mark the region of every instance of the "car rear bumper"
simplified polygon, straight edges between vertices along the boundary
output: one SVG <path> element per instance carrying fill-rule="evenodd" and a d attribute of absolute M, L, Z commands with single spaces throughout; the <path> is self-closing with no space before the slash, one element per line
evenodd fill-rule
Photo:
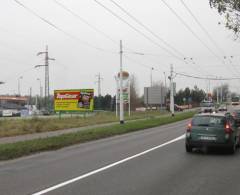
<path fill-rule="evenodd" d="M 190 140 L 186 139 L 185 144 L 186 142 L 186 145 L 193 147 L 198 147 L 196 148 L 203 147 L 232 147 L 234 143 L 230 140 L 227 142 L 221 142 L 205 141 L 200 141 Z"/>

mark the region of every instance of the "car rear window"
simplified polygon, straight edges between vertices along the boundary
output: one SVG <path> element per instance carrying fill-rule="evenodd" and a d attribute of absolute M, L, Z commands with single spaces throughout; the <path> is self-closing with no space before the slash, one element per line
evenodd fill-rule
<path fill-rule="evenodd" d="M 240 110 L 236 110 L 234 112 L 238 115 L 236 116 L 240 116 Z"/>
<path fill-rule="evenodd" d="M 192 121 L 192 125 L 195 126 L 224 126 L 226 122 L 226 118 L 225 117 L 217 116 L 196 116 L 198 117 L 194 117 Z"/>
<path fill-rule="evenodd" d="M 204 107 L 214 107 L 214 104 L 210 102 L 203 102 L 199 104 L 201 105 L 199 106 Z"/>

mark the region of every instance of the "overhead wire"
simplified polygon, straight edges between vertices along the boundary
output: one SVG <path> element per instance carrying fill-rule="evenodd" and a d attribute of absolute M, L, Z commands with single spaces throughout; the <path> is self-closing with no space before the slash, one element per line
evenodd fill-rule
<path fill-rule="evenodd" d="M 180 55 L 180 56 L 185 57 L 185 55 L 171 45 L 157 34 L 152 31 L 154 30 L 152 30 L 142 22 L 134 16 L 128 11 L 115 1 L 113 0 L 108 0 L 111 2 L 126 14 L 138 24 L 141 26 L 147 31 L 160 41 L 168 47 L 172 49 L 172 50 Z"/>
<path fill-rule="evenodd" d="M 79 41 L 80 43 L 85 45 L 91 48 L 93 48 L 99 51 L 110 53 L 114 53 L 116 52 L 112 52 L 99 47 L 93 45 L 87 42 L 82 40 L 75 36 L 71 34 L 59 27 L 57 25 L 46 19 L 41 16 L 28 7 L 23 4 L 23 3 L 18 0 L 12 0 L 20 6 L 27 10 L 29 12 L 33 15 L 38 18 L 45 23 L 49 25 L 56 30 L 71 38 L 72 39 Z"/>
<path fill-rule="evenodd" d="M 107 7 L 103 4 L 96 0 L 93 1 L 95 2 L 100 6 L 110 13 L 112 15 L 127 25 L 139 34 L 155 45 L 162 49 L 164 51 L 169 54 L 176 59 L 183 61 L 181 60 L 184 60 L 180 57 L 176 55 L 172 52 L 166 48 L 161 45 L 157 42 L 152 39 L 141 31 L 128 22 L 124 19 L 118 15 L 109 8 Z"/>
<path fill-rule="evenodd" d="M 78 14 L 76 13 L 71 9 L 64 4 L 59 2 L 58 0 L 51 0 L 55 3 L 61 7 L 66 11 L 75 17 L 88 26 L 98 33 L 102 35 L 106 38 L 110 40 L 112 42 L 118 45 L 119 43 L 116 41 L 111 37 L 104 32 L 99 29 L 90 23 L 85 19 Z M 123 52 L 126 53 L 131 54 L 144 55 L 151 55 L 151 54 L 143 52 L 136 52 L 132 49 L 129 48 L 125 46 L 122 47 L 128 49 Z M 170 55 L 169 57 L 171 57 Z"/>
<path fill-rule="evenodd" d="M 112 42 L 116 44 L 120 44 L 118 42 L 114 40 L 114 39 L 104 32 L 97 28 L 93 25 L 90 23 L 85 19 L 71 9 L 64 4 L 60 2 L 57 0 L 52 0 L 53 2 L 69 13 L 79 20 L 83 23 L 91 28 L 98 33 L 102 35 L 106 38 Z"/>
<path fill-rule="evenodd" d="M 138 19 L 130 13 L 119 4 L 115 2 L 117 1 L 112 0 L 108 0 L 111 2 L 115 5 L 126 14 L 131 18 L 138 24 L 141 26 L 156 38 L 159 40 L 168 47 L 170 48 L 177 53 L 183 57 L 185 64 L 189 64 L 193 69 L 194 70 L 196 70 L 197 67 L 197 70 L 201 75 L 202 73 L 201 69 L 198 69 L 198 66 L 194 66 L 195 63 L 192 61 L 194 59 L 192 58 L 188 58 L 192 60 L 190 61 L 192 62 L 190 62 L 185 61 L 188 59 L 183 53 L 179 51 L 175 48 L 172 46 L 158 35 L 159 34 L 154 33 L 151 29 L 144 24 Z"/>
<path fill-rule="evenodd" d="M 205 27 L 203 26 L 199 20 L 194 14 L 184 1 L 185 0 L 180 0 L 181 3 L 189 13 L 192 17 L 194 20 L 199 26 L 209 39 L 216 48 L 224 55 L 225 55 L 225 52 L 223 50 L 212 37 Z"/>
<path fill-rule="evenodd" d="M 86 25 L 88 26 L 96 32 L 100 34 L 104 37 L 111 41 L 112 42 L 117 45 L 119 45 L 119 42 L 115 40 L 109 35 L 104 32 L 95 26 L 93 25 L 85 19 L 68 7 L 65 4 L 61 3 L 57 0 L 52 0 L 53 2 L 69 13 L 73 16 L 78 19 Z M 124 45 L 123 48 L 125 48 L 124 51 L 124 53 L 135 54 L 140 55 L 144 55 L 144 56 L 148 55 L 152 55 L 151 54 L 144 52 L 137 52 L 133 50 L 135 49 L 129 48 L 130 47 Z M 169 57 L 171 57 L 170 55 Z"/>
<path fill-rule="evenodd" d="M 113 11 L 109 8 L 107 7 L 103 4 L 96 0 L 93 0 L 102 7 L 109 12 L 115 17 L 126 24 L 131 28 L 148 40 L 162 49 L 173 57 L 176 58 L 181 61 L 191 66 L 192 69 L 196 71 L 196 70 L 201 74 L 203 74 L 201 69 L 198 69 L 198 67 L 193 65 L 193 64 L 185 62 L 187 58 L 182 54 L 183 56 L 181 57 L 177 56 L 171 52 L 171 51 L 164 47 L 160 45 L 141 31 L 135 27 L 127 21 L 118 15 Z M 126 14 L 133 19 L 134 17 L 134 21 L 140 24 L 145 25 L 138 20 L 138 19 L 133 16 L 123 8 L 121 6 L 122 10 L 121 8 L 122 12 L 124 9 L 124 13 Z M 159 36 L 154 33 L 156 37 L 157 36 L 159 37 L 157 38 L 161 38 Z M 150 30 L 149 28 L 145 26 L 149 30 Z M 118 7 L 120 8 L 120 4 Z M 153 33 L 152 30 L 151 32 Z"/>
<path fill-rule="evenodd" d="M 240 77 L 234 77 L 228 78 L 220 77 L 222 78 L 218 77 L 201 77 L 193 75 L 185 74 L 186 73 L 175 72 L 176 75 L 178 75 L 186 77 L 198 79 L 205 80 L 240 80 Z"/>
<path fill-rule="evenodd" d="M 136 60 L 130 57 L 125 54 L 124 57 L 133 62 L 136 64 L 140 65 L 141 66 L 149 69 L 154 68 L 154 70 L 161 72 L 165 72 L 166 71 L 161 68 L 162 67 L 157 66 L 161 69 L 156 68 L 155 64 L 154 66 L 150 66 Z"/>
<path fill-rule="evenodd" d="M 221 54 L 225 57 L 226 55 L 223 49 L 220 47 L 219 46 L 216 41 L 215 41 L 207 30 L 201 23 L 191 10 L 184 1 L 185 0 L 180 0 L 181 3 L 192 17 L 194 20 L 206 35 L 208 38 L 212 43 L 215 47 L 215 48 L 219 50 Z M 239 75 L 240 73 L 231 63 L 230 61 L 231 66 L 238 72 Z"/>
<path fill-rule="evenodd" d="M 221 60 L 221 63 L 225 64 L 224 60 L 219 57 L 204 41 L 194 32 L 191 28 L 180 16 L 165 0 L 161 0 L 165 5 L 178 19 L 191 33 L 204 47 L 208 49 L 208 51 L 212 53 L 220 62 Z"/>
<path fill-rule="evenodd" d="M 75 17 L 95 31 L 103 36 L 115 44 L 119 45 L 117 44 L 120 44 L 110 36 L 90 23 L 85 19 L 68 7 L 64 4 L 59 2 L 58 0 L 52 0 L 53 2 L 69 13 L 73 16 Z M 142 52 L 136 52 L 132 49 L 129 48 L 125 46 L 122 48 L 124 48 L 128 49 L 123 52 L 125 53 L 141 55 L 148 55 L 148 53 Z M 149 55 L 151 55 L 150 53 Z"/>
<path fill-rule="evenodd" d="M 60 6 L 65 10 L 67 11 L 76 17 L 84 23 L 93 29 L 97 32 L 103 35 L 110 40 L 115 43 L 117 43 L 117 41 L 116 41 L 109 36 L 107 34 L 100 30 L 95 27 L 88 22 L 77 14 L 71 10 L 63 4 L 56 0 L 53 0 L 53 2 L 54 2 Z M 44 22 L 51 26 L 57 30 L 60 31 L 66 35 L 74 39 L 78 39 L 78 38 L 68 33 L 51 22 L 44 18 L 39 15 L 29 8 L 27 7 L 19 1 L 17 0 L 13 0 L 17 3 L 31 13 L 40 19 Z M 99 50 L 99 49 L 103 50 L 104 49 L 94 47 L 94 48 Z M 85 43 L 89 46 L 90 46 L 87 42 L 83 42 L 85 45 Z M 137 52 L 131 52 L 134 53 L 139 53 Z"/>

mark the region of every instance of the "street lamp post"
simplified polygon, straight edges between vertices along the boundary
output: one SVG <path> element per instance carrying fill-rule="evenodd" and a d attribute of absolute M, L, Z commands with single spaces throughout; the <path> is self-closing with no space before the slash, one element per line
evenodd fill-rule
<path fill-rule="evenodd" d="M 119 85 L 120 91 L 120 103 L 119 101 L 120 105 L 119 107 L 120 115 L 120 124 L 124 124 L 124 111 L 123 94 L 123 53 L 129 53 L 139 55 L 144 55 L 143 53 L 137 52 L 129 52 L 123 51 L 122 39 L 121 41 L 120 39 L 120 53 L 119 51 L 120 57 L 120 63 L 119 80 L 120 80 L 119 83 L 120 87 Z M 116 114 L 117 116 L 117 111 Z M 129 103 L 130 105 L 130 102 Z"/>
<path fill-rule="evenodd" d="M 23 79 L 23 76 L 20 76 L 18 79 L 18 95 L 21 96 L 21 92 L 20 89 L 21 91 L 20 86 L 20 80 Z"/>
<path fill-rule="evenodd" d="M 39 81 L 39 96 L 42 97 L 42 90 L 41 79 L 39 78 L 37 78 L 37 81 Z"/>
<path fill-rule="evenodd" d="M 122 62 L 122 53 L 123 55 L 122 46 L 122 40 L 120 40 L 120 124 L 124 124 L 124 113 L 123 98 L 123 77 Z"/>
<path fill-rule="evenodd" d="M 153 85 L 152 72 L 154 69 L 155 68 L 151 67 L 150 78 L 150 87 L 154 86 Z"/>
<path fill-rule="evenodd" d="M 39 81 L 39 101 L 38 101 L 38 104 L 39 104 L 39 111 L 41 109 L 42 85 L 41 85 L 41 79 L 40 78 L 37 78 L 37 81 Z M 37 106 L 37 103 L 36 103 L 36 106 Z M 36 100 L 38 99 L 38 98 Z M 36 102 L 37 102 L 37 101 Z"/>

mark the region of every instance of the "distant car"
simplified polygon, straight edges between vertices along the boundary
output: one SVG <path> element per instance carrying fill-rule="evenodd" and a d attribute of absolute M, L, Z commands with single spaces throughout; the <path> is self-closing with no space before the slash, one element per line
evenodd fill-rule
<path fill-rule="evenodd" d="M 233 117 L 235 121 L 237 126 L 240 127 L 240 110 L 235 110 L 231 112 L 231 114 Z"/>
<path fill-rule="evenodd" d="M 183 111 L 183 108 L 180 106 L 176 104 L 174 104 L 174 111 Z M 170 105 L 168 104 L 166 108 L 169 112 L 170 110 Z"/>
<path fill-rule="evenodd" d="M 200 108 L 201 106 L 200 110 L 201 108 L 201 113 L 209 113 L 207 112 L 211 113 L 216 111 L 216 109 L 214 103 L 211 101 L 204 101 L 200 103 Z"/>
<path fill-rule="evenodd" d="M 238 96 L 234 96 L 236 97 L 232 97 L 232 103 L 230 103 L 234 106 L 236 106 L 240 104 L 240 97 Z"/>
<path fill-rule="evenodd" d="M 210 147 L 219 147 L 219 148 L 223 147 L 228 149 L 230 153 L 234 153 L 237 146 L 239 146 L 240 131 L 237 127 L 235 121 L 231 115 L 226 115 L 222 113 L 217 113 L 213 114 L 209 113 L 205 113 L 201 114 L 198 114 L 193 117 L 192 121 L 188 124 L 186 132 L 185 147 L 187 152 L 191 152 L 193 148 Z"/>
<path fill-rule="evenodd" d="M 227 110 L 227 106 L 223 105 L 221 105 L 218 109 L 219 112 L 226 112 Z"/>
<path fill-rule="evenodd" d="M 183 108 L 180 106 L 176 104 L 174 106 L 174 110 L 177 111 L 183 111 Z"/>

